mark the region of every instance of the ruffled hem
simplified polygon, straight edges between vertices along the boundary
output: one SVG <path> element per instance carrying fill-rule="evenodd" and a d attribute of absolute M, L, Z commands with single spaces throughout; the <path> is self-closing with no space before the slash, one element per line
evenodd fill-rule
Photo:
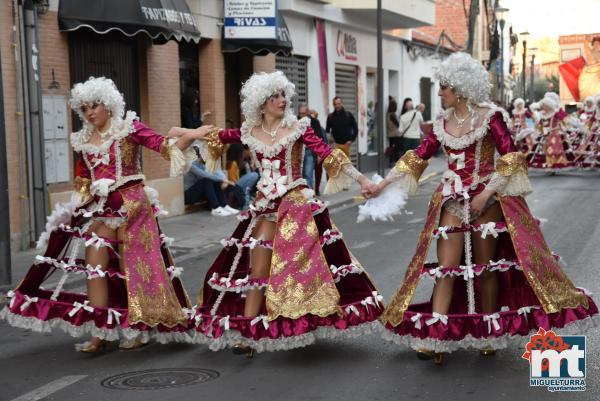
<path fill-rule="evenodd" d="M 328 178 L 324 192 L 325 195 L 330 195 L 335 194 L 345 189 L 349 189 L 352 183 L 352 178 L 348 176 L 342 172 L 340 172 L 336 178 L 331 177 Z"/>
<path fill-rule="evenodd" d="M 340 329 L 332 326 L 328 327 L 319 327 L 311 332 L 293 336 L 280 338 L 270 338 L 250 339 L 235 331 L 228 331 L 221 336 L 217 338 L 210 337 L 203 334 L 196 334 L 193 339 L 193 343 L 208 345 L 210 350 L 217 351 L 234 346 L 240 343 L 251 347 L 258 353 L 266 352 L 285 351 L 308 346 L 313 344 L 318 340 L 327 340 L 343 338 L 355 338 L 360 337 L 374 333 L 381 333 L 383 328 L 380 322 L 376 320 L 375 321 L 365 322 L 358 325 Z"/>
<path fill-rule="evenodd" d="M 508 181 L 505 186 L 499 189 L 498 191 L 501 195 L 508 196 L 524 196 L 532 192 L 532 188 L 530 182 L 526 173 L 518 172 L 508 177 Z"/>
<path fill-rule="evenodd" d="M 125 339 L 129 340 L 138 339 L 143 342 L 147 342 L 153 339 L 161 343 L 174 342 L 190 342 L 193 332 L 180 331 L 178 332 L 164 332 L 154 328 L 147 330 L 141 330 L 133 328 L 127 328 L 117 327 L 113 328 L 97 327 L 94 322 L 90 321 L 77 325 L 71 323 L 61 318 L 56 318 L 48 320 L 42 320 L 32 316 L 28 317 L 19 315 L 11 312 L 7 306 L 0 311 L 0 319 L 4 320 L 13 327 L 30 330 L 40 333 L 50 333 L 56 329 L 61 330 L 72 337 L 79 338 L 87 335 L 96 337 L 110 341 Z"/>
<path fill-rule="evenodd" d="M 429 338 L 421 338 L 410 335 L 399 335 L 387 328 L 382 333 L 383 340 L 384 339 L 398 345 L 409 347 L 415 350 L 424 349 L 431 350 L 435 352 L 452 352 L 462 349 L 493 349 L 497 350 L 506 348 L 512 345 L 522 347 L 527 340 L 538 332 L 538 329 L 533 329 L 525 334 L 506 334 L 499 337 L 478 338 L 468 335 L 464 339 L 453 341 L 454 340 L 446 341 Z M 550 328 L 560 335 L 573 335 L 583 333 L 593 328 L 600 326 L 600 318 L 596 315 L 574 321 L 561 328 Z"/>
<path fill-rule="evenodd" d="M 218 350 L 241 342 L 248 345 L 254 345 L 264 351 L 273 351 L 283 349 L 296 348 L 291 344 L 310 344 L 318 337 L 330 337 L 342 334 L 348 336 L 366 334 L 360 329 L 366 325 L 375 325 L 380 326 L 378 319 L 384 309 L 383 298 L 374 290 L 372 295 L 353 303 L 341 305 L 341 315 L 336 313 L 321 317 L 311 314 L 301 316 L 295 319 L 280 317 L 270 321 L 266 316 L 249 317 L 225 315 L 212 315 L 192 307 L 193 314 L 190 315 L 190 323 L 196 327 L 195 343 L 207 343 L 212 350 Z"/>
<path fill-rule="evenodd" d="M 6 295 L 11 299 L 8 306 L 4 308 L 3 315 L 9 317 L 17 323 L 34 319 L 42 322 L 37 325 L 46 331 L 57 325 L 60 320 L 63 327 L 74 327 L 71 331 L 75 333 L 75 328 L 81 328 L 82 333 L 97 332 L 99 337 L 105 336 L 116 331 L 125 330 L 133 330 L 137 332 L 179 332 L 187 330 L 187 321 L 156 323 L 137 322 L 131 323 L 128 318 L 129 312 L 127 308 L 119 307 L 92 307 L 84 294 L 61 292 L 58 300 L 49 299 L 50 292 L 43 290 L 34 296 L 24 294 L 18 291 L 11 291 Z"/>
<path fill-rule="evenodd" d="M 168 151 L 170 162 L 170 177 L 172 178 L 177 177 L 188 172 L 192 164 L 197 158 L 196 154 L 194 150 L 191 146 L 184 150 L 183 151 L 176 146 L 177 138 L 170 138 L 168 144 Z"/>
<path fill-rule="evenodd" d="M 424 348 L 438 352 L 449 352 L 462 348 L 489 348 L 506 347 L 506 339 L 513 337 L 523 337 L 536 333 L 540 327 L 547 330 L 554 329 L 561 329 L 568 326 L 586 329 L 599 325 L 598 310 L 592 299 L 588 295 L 589 309 L 582 307 L 564 309 L 560 312 L 548 314 L 544 312 L 540 305 L 524 306 L 514 310 L 508 310 L 506 306 L 498 312 L 490 314 L 454 314 L 442 315 L 435 313 L 430 313 L 418 310 L 425 304 L 415 305 L 404 313 L 403 321 L 397 327 L 387 323 L 385 327 L 388 333 L 387 338 L 399 344 L 406 345 L 415 349 Z"/>

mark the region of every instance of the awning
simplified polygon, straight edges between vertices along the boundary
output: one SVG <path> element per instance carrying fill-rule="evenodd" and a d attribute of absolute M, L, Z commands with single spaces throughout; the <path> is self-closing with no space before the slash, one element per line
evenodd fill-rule
<path fill-rule="evenodd" d="M 69 32 L 84 28 L 91 29 L 97 33 L 104 34 L 113 31 L 118 31 L 127 36 L 132 37 L 139 34 L 146 34 L 157 43 L 164 43 L 171 39 L 199 42 L 200 38 L 200 33 L 196 27 L 195 20 L 185 0 L 64 0 L 60 0 L 58 17 L 60 31 Z"/>
<path fill-rule="evenodd" d="M 276 38 L 247 38 L 239 39 L 225 38 L 225 31 L 226 27 L 223 28 L 221 46 L 223 52 L 236 52 L 245 49 L 256 55 L 265 55 L 271 53 L 283 55 L 289 55 L 292 51 L 292 43 L 290 33 L 284 18 L 279 12 L 277 12 L 276 25 Z"/>

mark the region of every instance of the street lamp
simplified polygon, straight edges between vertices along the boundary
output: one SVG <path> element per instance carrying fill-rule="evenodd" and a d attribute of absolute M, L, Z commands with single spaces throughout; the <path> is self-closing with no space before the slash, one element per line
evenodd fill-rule
<path fill-rule="evenodd" d="M 529 49 L 531 53 L 530 75 L 530 77 L 529 100 L 534 101 L 535 92 L 534 89 L 534 63 L 536 52 L 538 49 L 534 47 Z"/>
<path fill-rule="evenodd" d="M 522 89 L 523 97 L 525 98 L 527 97 L 526 86 L 526 59 L 527 45 L 527 41 L 526 41 L 529 34 L 530 33 L 526 31 L 520 33 L 520 37 L 523 39 L 522 42 L 523 46 L 522 65 Z"/>
<path fill-rule="evenodd" d="M 500 62 L 501 66 L 500 71 L 500 80 L 499 84 L 500 90 L 500 99 L 501 105 L 504 105 L 504 42 L 504 28 L 507 14 L 509 10 L 508 8 L 501 7 L 497 2 L 494 11 L 496 20 L 499 22 L 500 28 Z"/>

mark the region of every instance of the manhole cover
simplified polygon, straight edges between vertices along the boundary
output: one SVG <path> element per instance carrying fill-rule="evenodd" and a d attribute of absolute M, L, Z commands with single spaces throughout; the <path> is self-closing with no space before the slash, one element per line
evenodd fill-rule
<path fill-rule="evenodd" d="M 113 389 L 126 390 L 152 390 L 179 387 L 203 383 L 219 377 L 219 372 L 207 369 L 183 368 L 173 368 L 171 369 L 156 369 L 124 373 L 104 379 L 101 383 L 102 386 Z"/>

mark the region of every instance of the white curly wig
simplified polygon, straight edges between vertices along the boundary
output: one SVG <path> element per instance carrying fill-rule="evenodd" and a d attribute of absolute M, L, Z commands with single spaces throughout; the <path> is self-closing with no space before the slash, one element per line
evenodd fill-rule
<path fill-rule="evenodd" d="M 101 103 L 110 111 L 114 120 L 120 120 L 124 117 L 125 104 L 123 96 L 118 90 L 116 86 L 112 80 L 104 77 L 90 77 L 86 82 L 74 84 L 71 93 L 70 106 L 78 115 L 82 121 L 86 122 L 84 114 L 80 108 L 85 104 Z"/>
<path fill-rule="evenodd" d="M 549 91 L 544 94 L 544 98 L 548 98 L 552 99 L 557 106 L 557 108 L 560 107 L 560 97 L 557 93 Z"/>
<path fill-rule="evenodd" d="M 269 73 L 254 73 L 243 85 L 240 94 L 242 99 L 241 106 L 245 121 L 252 126 L 256 126 L 262 124 L 262 117 L 261 108 L 270 96 L 278 92 L 283 91 L 287 102 L 284 114 L 283 121 L 284 126 L 291 126 L 297 119 L 292 110 L 292 99 L 295 94 L 295 85 L 289 81 L 283 72 L 279 71 Z"/>
<path fill-rule="evenodd" d="M 488 73 L 480 62 L 474 59 L 468 54 L 462 52 L 458 52 L 452 54 L 441 63 L 439 70 L 435 75 L 441 84 L 452 88 L 457 96 L 465 98 L 470 102 L 475 104 L 489 101 L 491 86 Z"/>
<path fill-rule="evenodd" d="M 554 96 L 550 95 L 550 92 L 547 92 L 543 99 L 538 102 L 540 106 L 541 109 L 545 106 L 549 107 L 553 110 L 557 112 L 560 107 L 560 103 Z"/>
<path fill-rule="evenodd" d="M 513 105 L 515 108 L 519 106 L 519 105 L 524 106 L 525 104 L 525 103 L 524 99 L 520 98 L 516 98 L 513 102 Z"/>

